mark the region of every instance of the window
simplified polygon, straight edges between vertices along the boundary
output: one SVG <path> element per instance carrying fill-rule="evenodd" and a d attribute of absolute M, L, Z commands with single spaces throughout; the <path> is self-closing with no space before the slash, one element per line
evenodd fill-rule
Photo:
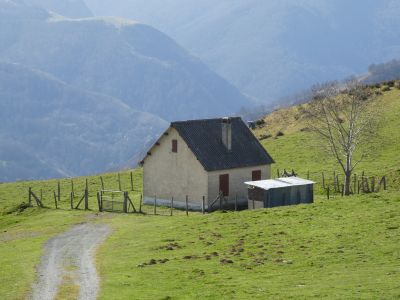
<path fill-rule="evenodd" d="M 175 139 L 173 139 L 172 142 L 172 151 L 173 153 L 177 153 L 178 151 L 178 141 Z"/>
<path fill-rule="evenodd" d="M 261 180 L 261 170 L 254 170 L 256 171 L 252 171 L 252 181 L 256 181 Z"/>
<path fill-rule="evenodd" d="M 229 174 L 224 174 L 219 176 L 219 187 L 221 193 L 222 191 L 223 196 L 229 196 Z"/>

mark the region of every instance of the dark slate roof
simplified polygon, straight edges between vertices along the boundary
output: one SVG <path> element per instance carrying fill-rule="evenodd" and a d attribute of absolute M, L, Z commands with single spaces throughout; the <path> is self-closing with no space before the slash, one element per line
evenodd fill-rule
<path fill-rule="evenodd" d="M 206 171 L 212 171 L 219 170 L 254 166 L 274 163 L 274 161 L 243 121 L 238 117 L 230 118 L 232 126 L 232 148 L 229 152 L 222 142 L 222 119 L 211 119 L 175 122 L 171 123 L 171 127 L 175 128 L 203 166 Z"/>

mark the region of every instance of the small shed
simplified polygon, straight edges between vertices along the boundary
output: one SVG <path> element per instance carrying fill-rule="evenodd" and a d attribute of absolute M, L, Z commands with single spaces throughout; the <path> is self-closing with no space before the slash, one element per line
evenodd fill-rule
<path fill-rule="evenodd" d="M 282 178 L 245 182 L 248 187 L 248 209 L 267 208 L 308 203 L 313 203 L 313 186 L 315 182 L 297 177 L 286 177 Z"/>

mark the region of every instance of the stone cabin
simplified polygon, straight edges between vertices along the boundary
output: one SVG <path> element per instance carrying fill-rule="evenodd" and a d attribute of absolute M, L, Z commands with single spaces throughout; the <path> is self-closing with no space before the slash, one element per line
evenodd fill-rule
<path fill-rule="evenodd" d="M 217 197 L 222 193 L 226 202 L 234 203 L 237 196 L 237 203 L 243 207 L 247 207 L 247 187 L 243 182 L 267 179 L 271 178 L 271 165 L 274 161 L 240 117 L 222 118 L 173 122 L 170 126 L 151 148 L 141 163 L 143 167 L 143 187 L 144 203 L 153 205 L 155 197 L 158 205 L 164 205 L 169 206 L 174 197 L 174 207 L 181 208 L 186 207 L 186 196 L 188 196 L 189 209 L 198 210 L 202 209 L 203 197 L 205 198 L 205 209 L 214 202 Z"/>

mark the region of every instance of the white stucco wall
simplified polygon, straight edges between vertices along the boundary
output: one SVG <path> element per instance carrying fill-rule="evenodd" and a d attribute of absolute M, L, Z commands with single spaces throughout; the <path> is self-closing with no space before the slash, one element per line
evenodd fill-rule
<path fill-rule="evenodd" d="M 208 200 L 208 177 L 207 173 L 185 142 L 174 128 L 168 129 L 168 135 L 164 135 L 159 141 L 159 146 L 155 146 L 151 151 L 151 155 L 147 156 L 144 162 L 143 169 L 143 186 L 144 202 L 150 204 L 154 203 L 154 198 L 156 195 L 158 204 L 169 205 L 172 197 L 174 197 L 174 207 L 184 207 L 186 195 L 189 196 L 190 209 L 201 209 L 203 195 Z M 178 153 L 172 153 L 172 139 L 178 140 Z"/>
<path fill-rule="evenodd" d="M 260 166 L 248 167 L 242 168 L 214 171 L 208 173 L 208 189 L 209 203 L 210 203 L 219 196 L 219 176 L 223 174 L 229 174 L 229 194 L 228 201 L 234 201 L 237 195 L 239 202 L 247 204 L 247 198 L 248 194 L 247 187 L 243 182 L 252 181 L 252 172 L 257 170 L 261 170 L 261 180 L 270 179 L 271 177 L 271 165 L 262 165 Z"/>

